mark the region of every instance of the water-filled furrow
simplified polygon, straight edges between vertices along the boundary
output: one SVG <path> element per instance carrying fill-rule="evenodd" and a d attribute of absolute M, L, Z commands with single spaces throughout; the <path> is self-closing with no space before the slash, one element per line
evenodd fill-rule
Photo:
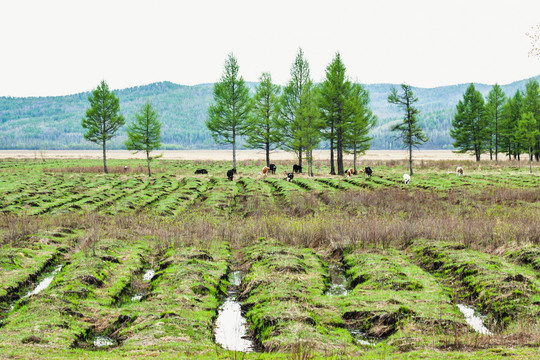
<path fill-rule="evenodd" d="M 151 269 L 149 269 L 145 271 L 142 277 L 143 282 L 151 282 L 155 275 L 155 270 Z M 142 300 L 143 296 L 145 296 L 145 294 L 141 293 L 136 293 L 131 297 L 131 301 L 133 302 L 137 302 Z"/>
<path fill-rule="evenodd" d="M 347 329 L 353 338 L 354 343 L 358 345 L 367 346 L 375 346 L 376 344 L 374 340 L 369 339 L 365 333 L 359 330 L 355 329 Z"/>
<path fill-rule="evenodd" d="M 330 264 L 328 269 L 330 277 L 330 286 L 326 291 L 326 295 L 333 296 L 344 296 L 348 294 L 346 273 L 344 267 L 340 264 Z"/>
<path fill-rule="evenodd" d="M 219 309 L 214 331 L 215 341 L 225 349 L 234 351 L 249 352 L 255 351 L 255 345 L 248 335 L 248 329 L 247 322 L 241 311 L 241 304 L 236 300 L 238 292 L 238 288 L 242 281 L 244 274 L 240 271 L 234 271 L 230 273 L 228 278 L 230 285 L 227 290 L 228 296 L 222 305 Z"/>
<path fill-rule="evenodd" d="M 463 304 L 457 304 L 458 309 L 463 313 L 466 322 L 478 333 L 486 335 L 491 335 L 492 333 L 487 329 L 483 323 L 482 315 L 478 315 L 474 308 Z"/>
<path fill-rule="evenodd" d="M 57 273 L 61 270 L 63 264 L 59 264 L 54 267 L 52 271 L 46 272 L 41 275 L 42 279 L 38 282 L 36 286 L 28 290 L 24 295 L 19 298 L 15 299 L 8 303 L 8 307 L 5 311 L 5 316 L 15 308 L 15 307 L 20 301 L 32 296 L 36 295 L 40 293 L 44 290 L 49 287 Z M 3 321 L 4 320 L 0 320 L 0 328 Z"/>

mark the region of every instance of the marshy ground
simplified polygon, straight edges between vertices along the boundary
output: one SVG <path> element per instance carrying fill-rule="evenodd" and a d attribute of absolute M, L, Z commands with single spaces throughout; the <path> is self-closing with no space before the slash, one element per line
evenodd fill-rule
<path fill-rule="evenodd" d="M 277 162 L 278 174 L 260 178 L 261 161 L 242 161 L 233 182 L 226 180 L 229 162 L 155 160 L 153 177 L 149 179 L 140 160 L 109 160 L 110 175 L 103 175 L 100 160 L 0 160 L 0 358 L 175 358 L 309 359 L 314 358 L 462 358 L 489 357 L 535 358 L 540 352 L 540 177 L 517 162 L 418 161 L 410 185 L 402 184 L 405 162 L 379 160 L 369 164 L 375 172 L 371 178 L 330 176 L 325 162 L 316 163 L 318 175 L 312 178 L 300 173 L 291 183 L 284 180 L 283 171 L 292 169 L 292 162 Z M 220 347 L 216 327 L 218 314 L 228 300 L 239 304 L 253 352 L 239 353 Z M 471 326 L 471 315 L 488 331 Z M 457 165 L 465 167 L 465 176 L 455 176 Z M 193 175 L 198 168 L 207 168 L 208 175 Z M 241 281 L 230 276 L 241 273 Z"/>

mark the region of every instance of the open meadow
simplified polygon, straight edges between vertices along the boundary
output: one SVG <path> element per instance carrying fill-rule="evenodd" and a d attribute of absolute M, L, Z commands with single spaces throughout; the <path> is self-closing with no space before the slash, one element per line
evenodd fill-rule
<path fill-rule="evenodd" d="M 226 179 L 230 161 L 154 159 L 152 179 L 146 175 L 145 161 L 137 159 L 109 159 L 109 175 L 104 174 L 100 159 L 50 159 L 37 153 L 24 159 L 0 159 L 0 359 L 148 358 L 293 359 L 468 358 L 537 358 L 540 354 L 540 180 L 538 164 L 531 175 L 525 161 L 417 160 L 410 184 L 402 183 L 409 163 L 395 159 L 369 159 L 374 176 L 330 176 L 328 162 L 317 159 L 315 177 L 296 173 L 293 182 L 285 181 L 284 171 L 291 172 L 293 160 L 276 160 L 277 172 L 262 178 L 263 160 L 240 160 L 233 182 Z M 227 303 L 241 305 L 249 352 L 236 352 L 219 346 L 218 315 Z M 456 176 L 456 166 L 465 168 L 464 176 Z M 196 169 L 208 169 L 208 174 L 194 175 Z"/>

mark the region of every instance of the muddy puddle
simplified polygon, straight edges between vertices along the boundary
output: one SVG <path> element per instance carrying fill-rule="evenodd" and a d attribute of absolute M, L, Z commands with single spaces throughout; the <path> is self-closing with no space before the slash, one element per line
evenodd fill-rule
<path fill-rule="evenodd" d="M 492 333 L 487 329 L 483 323 L 484 316 L 480 315 L 474 308 L 463 304 L 457 304 L 457 306 L 464 316 L 467 323 L 478 333 L 486 335 L 491 335 Z"/>
<path fill-rule="evenodd" d="M 343 266 L 335 264 L 329 264 L 329 272 L 331 283 L 329 288 L 327 289 L 326 294 L 332 296 L 344 296 L 348 294 L 346 272 Z"/>
<path fill-rule="evenodd" d="M 227 290 L 229 296 L 225 300 L 219 309 L 214 332 L 216 342 L 225 349 L 230 350 L 244 352 L 252 352 L 256 351 L 256 346 L 248 334 L 248 327 L 247 322 L 241 311 L 241 304 L 236 300 L 238 293 L 238 289 L 245 274 L 240 271 L 234 271 L 229 274 L 229 279 L 230 285 Z"/>

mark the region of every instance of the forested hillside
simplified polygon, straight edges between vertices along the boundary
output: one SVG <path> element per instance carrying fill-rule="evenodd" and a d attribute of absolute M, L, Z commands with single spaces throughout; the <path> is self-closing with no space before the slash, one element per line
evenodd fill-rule
<path fill-rule="evenodd" d="M 95 149 L 99 147 L 84 140 L 81 120 L 88 105 L 88 93 L 57 97 L 36 97 L 22 98 L 0 97 L 0 149 Z M 212 99 L 213 84 L 204 84 L 193 86 L 176 85 L 170 82 L 162 82 L 114 91 L 120 100 L 121 112 L 129 122 L 133 119 L 134 114 L 146 100 L 150 100 L 159 113 L 162 124 L 162 141 L 164 149 L 218 149 L 204 123 L 207 116 L 207 108 Z M 430 139 L 422 148 L 437 149 L 452 149 L 452 141 L 449 132 L 456 105 L 463 95 L 468 84 L 430 88 L 413 88 L 414 94 L 419 98 L 420 122 Z M 372 131 L 373 140 L 372 149 L 398 149 L 400 145 L 389 131 L 390 125 L 401 116 L 395 107 L 387 103 L 387 97 L 392 84 L 365 85 L 370 94 L 371 106 L 378 119 L 377 125 Z M 126 137 L 125 129 L 121 128 L 118 136 L 109 143 L 108 149 L 122 149 Z M 501 87 L 507 95 L 513 95 L 517 89 L 524 89 L 527 78 Z M 492 85 L 475 84 L 476 89 L 486 96 Z M 250 88 L 254 89 L 255 83 L 249 83 Z"/>

